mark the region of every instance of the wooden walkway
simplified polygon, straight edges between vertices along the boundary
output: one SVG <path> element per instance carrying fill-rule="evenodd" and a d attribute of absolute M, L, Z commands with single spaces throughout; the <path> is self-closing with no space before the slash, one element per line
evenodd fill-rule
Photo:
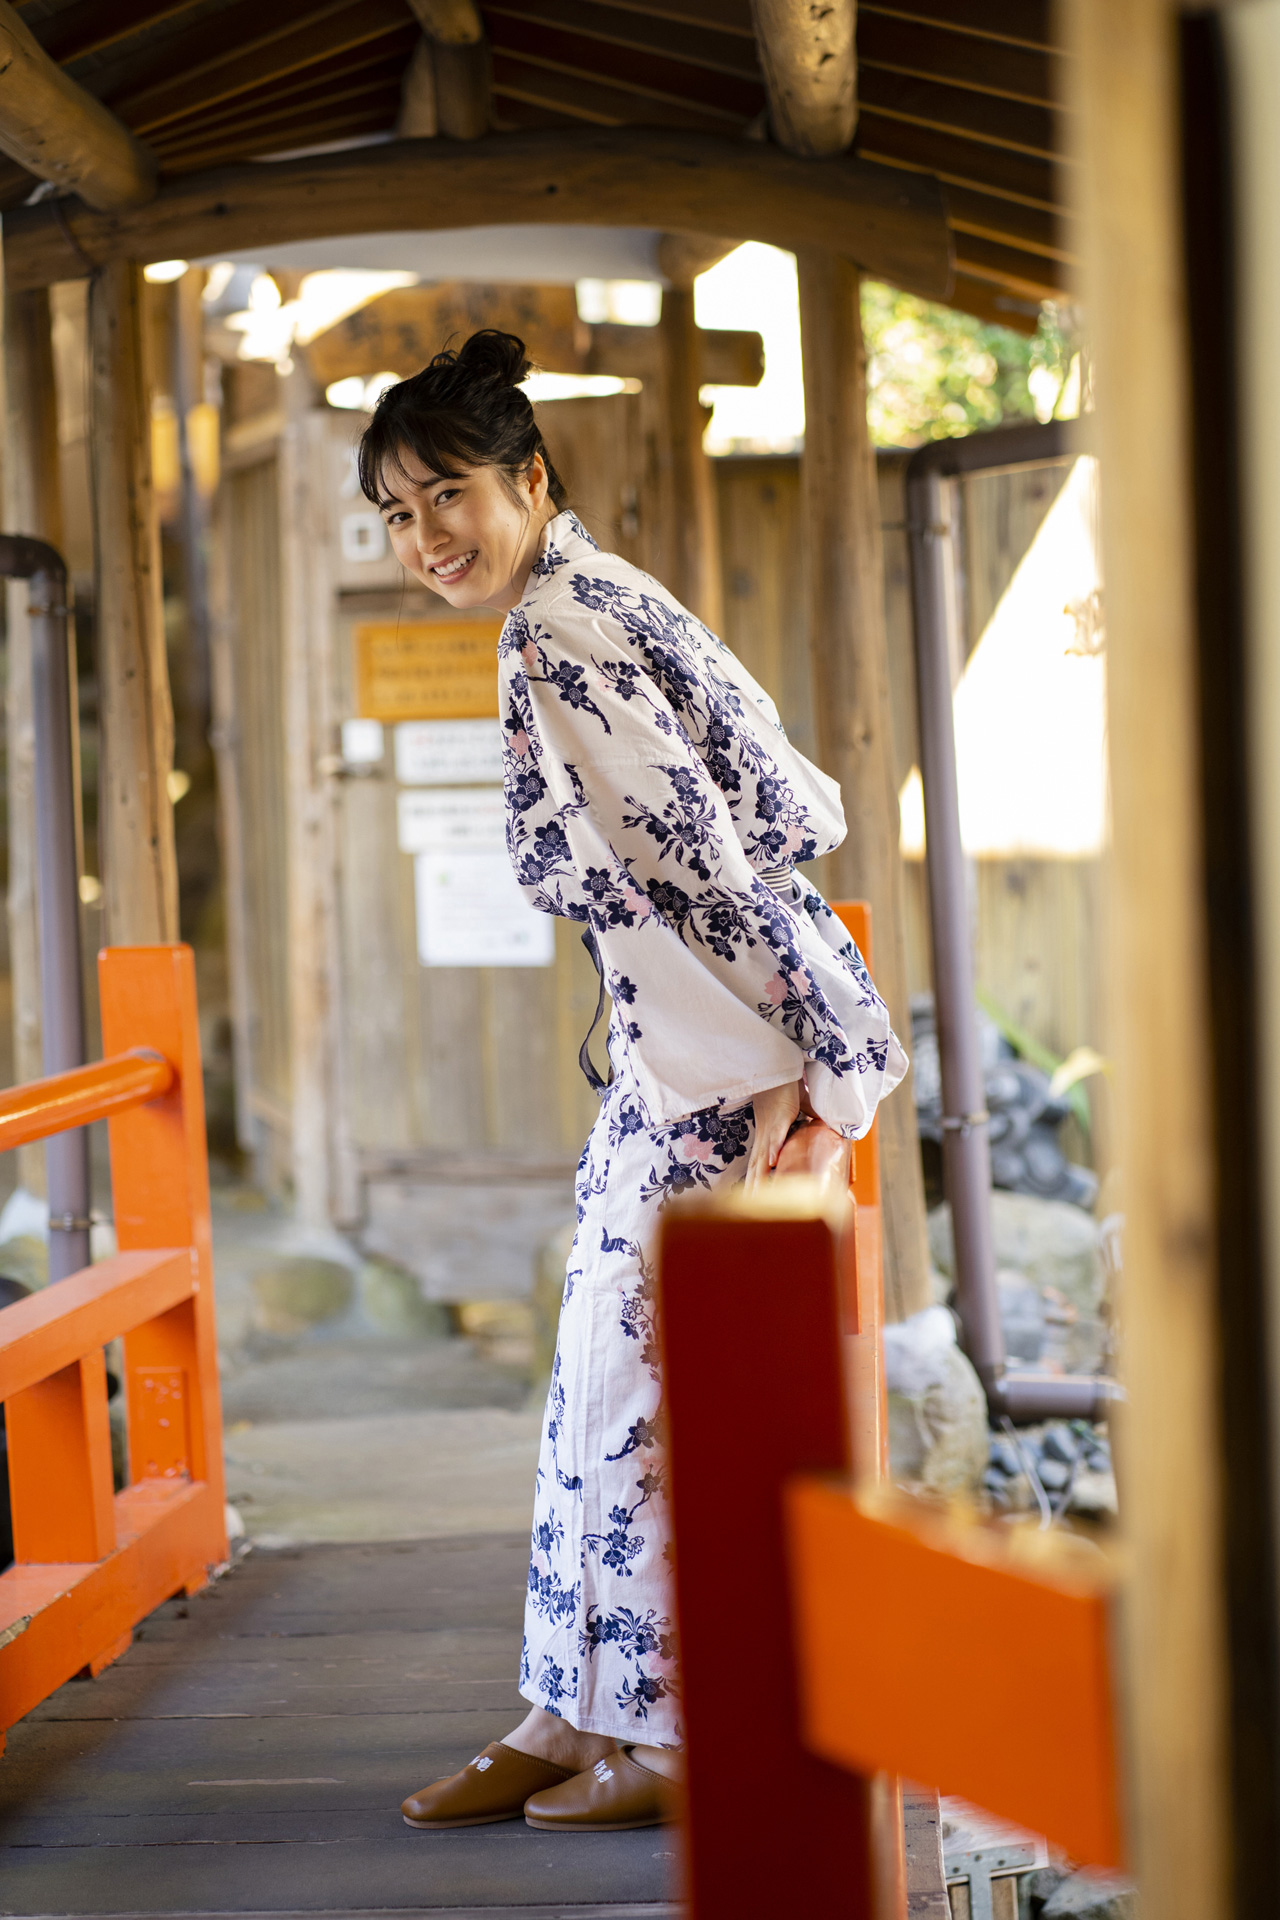
<path fill-rule="evenodd" d="M 254 1551 L 205 1594 L 164 1605 L 142 1625 L 125 1657 L 96 1681 L 73 1681 L 12 1731 L 0 1771 L 0 1913 L 7 1915 L 359 1915 L 415 1911 L 443 1920 L 449 1915 L 626 1920 L 673 1915 L 677 1838 L 670 1829 L 575 1837 L 536 1832 L 519 1822 L 434 1835 L 405 1828 L 397 1806 L 404 1793 L 460 1765 L 524 1714 L 515 1686 L 528 1547 L 524 1535 Z"/>

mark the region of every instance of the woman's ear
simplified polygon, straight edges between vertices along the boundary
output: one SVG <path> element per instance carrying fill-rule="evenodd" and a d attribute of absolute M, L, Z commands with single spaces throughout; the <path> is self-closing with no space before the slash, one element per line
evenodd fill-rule
<path fill-rule="evenodd" d="M 530 508 L 535 513 L 540 510 L 548 497 L 549 489 L 549 478 L 545 460 L 540 452 L 535 454 L 525 477 L 528 491 Z"/>

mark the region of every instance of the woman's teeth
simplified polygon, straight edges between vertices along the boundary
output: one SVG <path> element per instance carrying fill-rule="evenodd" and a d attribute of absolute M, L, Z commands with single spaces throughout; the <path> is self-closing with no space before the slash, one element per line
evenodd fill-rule
<path fill-rule="evenodd" d="M 458 556 L 447 562 L 436 566 L 432 569 L 439 580 L 446 581 L 454 577 L 466 568 L 477 556 L 478 550 L 472 550 L 466 554 Z"/>

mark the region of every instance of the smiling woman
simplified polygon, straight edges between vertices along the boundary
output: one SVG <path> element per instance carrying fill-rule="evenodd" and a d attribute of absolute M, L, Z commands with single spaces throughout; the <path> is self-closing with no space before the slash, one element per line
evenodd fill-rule
<path fill-rule="evenodd" d="M 359 447 L 358 466 L 361 487 L 383 514 L 394 551 L 406 570 L 458 609 L 487 606 L 506 613 L 517 604 L 535 557 L 544 523 L 567 502 L 567 492 L 550 459 L 527 396 L 519 388 L 531 370 L 521 340 L 490 328 L 472 335 L 461 350 L 440 352 L 419 374 L 386 390 Z"/>
<path fill-rule="evenodd" d="M 533 908 L 578 923 L 612 1002 L 606 1079 L 583 1046 L 579 1060 L 602 1105 L 578 1169 L 577 1213 L 539 1463 L 520 1684 L 532 1711 L 508 1738 L 403 1803 L 409 1824 L 438 1829 L 525 1817 L 535 1827 L 594 1832 L 663 1821 L 682 1740 L 653 1261 L 661 1208 L 681 1191 L 766 1179 L 802 1106 L 847 1138 L 861 1137 L 907 1065 L 862 959 L 819 895 L 794 869 L 839 844 L 845 829 L 838 788 L 788 743 L 772 701 L 722 643 L 646 573 L 599 549 L 570 511 L 520 382 L 528 371 L 520 340 L 487 331 L 383 395 L 361 445 L 358 471 L 406 571 L 458 610 L 487 605 L 506 614 L 498 648 L 508 849 L 519 885 Z"/>

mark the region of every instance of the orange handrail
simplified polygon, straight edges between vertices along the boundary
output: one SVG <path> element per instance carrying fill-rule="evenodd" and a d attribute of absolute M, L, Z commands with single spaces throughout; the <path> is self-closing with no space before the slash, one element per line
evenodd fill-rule
<path fill-rule="evenodd" d="M 133 1048 L 125 1053 L 0 1092 L 0 1153 L 96 1121 L 160 1097 L 171 1089 L 175 1076 L 174 1066 L 161 1054 L 147 1048 Z"/>
<path fill-rule="evenodd" d="M 195 1592 L 227 1556 L 208 1182 L 194 959 L 185 945 L 106 949 L 99 957 L 99 1000 L 106 1061 L 0 1095 L 0 1149 L 107 1116 L 117 1254 L 0 1310 L 0 1399 L 4 1403 L 15 1561 L 0 1574 L 0 1754 L 6 1729 L 78 1672 L 100 1673 L 128 1646 L 136 1623 L 175 1592 Z M 122 1339 L 128 1483 L 115 1492 L 104 1344 Z"/>

